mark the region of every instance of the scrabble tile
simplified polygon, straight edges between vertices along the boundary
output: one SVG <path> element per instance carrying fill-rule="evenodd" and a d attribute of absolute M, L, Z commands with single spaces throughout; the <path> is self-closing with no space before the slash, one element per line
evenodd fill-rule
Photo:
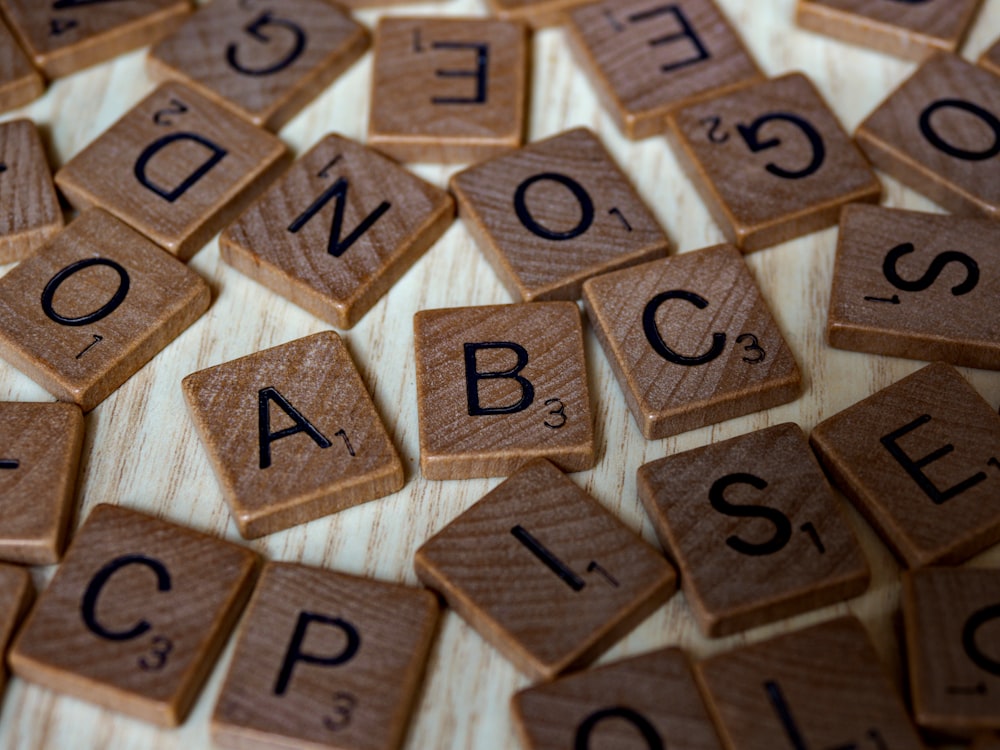
<path fill-rule="evenodd" d="M 197 11 L 178 31 L 157 43 L 149 52 L 148 67 L 154 78 L 179 80 L 247 118 L 256 125 L 276 130 L 292 118 L 359 58 L 368 47 L 368 32 L 344 10 L 324 0 L 284 0 L 273 7 L 244 0 L 215 0 Z"/>
<path fill-rule="evenodd" d="M 745 252 L 762 249 L 836 224 L 842 207 L 851 202 L 877 202 L 881 193 L 880 182 L 811 82 L 801 73 L 793 73 L 683 108 L 668 115 L 669 135 L 677 157 L 728 240 Z"/>
<path fill-rule="evenodd" d="M 134 227 L 169 252 L 186 261 L 260 193 L 287 164 L 287 149 L 280 140 L 180 84 L 164 83 L 58 171 L 55 182 L 76 208 L 100 207 Z"/>
<path fill-rule="evenodd" d="M 0 564 L 0 696 L 7 680 L 6 657 L 7 648 L 17 627 L 34 597 L 34 592 L 30 575 L 27 569 L 11 565 Z"/>
<path fill-rule="evenodd" d="M 415 18 L 382 18 L 376 28 L 368 139 L 369 145 L 401 161 L 456 163 L 476 162 L 522 145 L 525 130 L 530 46 L 527 30 L 522 24 L 492 19 L 419 17 Z"/>
<path fill-rule="evenodd" d="M 164 727 L 182 723 L 249 597 L 256 571 L 257 554 L 243 547 L 121 507 L 98 504 L 74 538 L 64 560 L 26 620 L 10 651 L 9 662 L 14 674 L 42 686 Z"/>
<path fill-rule="evenodd" d="M 0 204 L 6 208 L 0 215 L 0 264 L 23 259 L 43 245 L 63 228 L 64 222 L 44 148 L 34 123 L 26 118 L 0 124 Z"/>
<path fill-rule="evenodd" d="M 404 483 L 403 466 L 342 340 L 332 331 L 315 334 L 189 375 L 183 381 L 184 394 L 194 423 L 203 441 L 241 535 L 252 539 L 302 523 L 399 491 Z"/>
<path fill-rule="evenodd" d="M 599 97 L 628 137 L 638 139 L 662 133 L 665 128 L 665 113 L 709 95 L 721 93 L 751 82 L 763 80 L 763 76 L 738 35 L 713 0 L 688 0 L 668 4 L 655 0 L 603 0 L 574 9 L 569 15 L 569 37 L 577 59 L 589 75 Z"/>
<path fill-rule="evenodd" d="M 515 694 L 513 701 L 514 716 L 527 750 L 563 750 L 567 748 L 637 748 L 637 738 L 641 737 L 649 748 L 679 747 L 688 750 L 721 750 L 721 744 L 701 698 L 687 658 L 680 649 L 670 648 L 568 676 Z"/>
<path fill-rule="evenodd" d="M 996 75 L 1000 75 L 1000 38 L 992 46 L 983 53 L 979 59 L 979 65 L 990 71 Z"/>
<path fill-rule="evenodd" d="M 829 343 L 836 348 L 932 361 L 940 360 L 969 367 L 1000 369 L 1000 310 L 994 302 L 1000 297 L 1000 224 L 994 221 L 854 205 L 846 208 L 842 214 L 827 330 Z"/>
<path fill-rule="evenodd" d="M 574 302 L 557 302 L 444 309 L 417 312 L 414 319 L 421 471 L 427 479 L 453 479 L 509 475 L 531 458 L 546 457 L 565 471 L 580 471 L 594 467 L 596 455 L 580 313 Z"/>
<path fill-rule="evenodd" d="M 102 211 L 94 208 L 80 216 L 51 242 L 0 279 L 0 355 L 61 400 L 76 402 L 85 412 L 94 408 L 203 314 L 210 304 L 210 288 L 201 278 L 133 230 Z"/>
<path fill-rule="evenodd" d="M 875 166 L 957 214 L 1000 218 L 1000 182 L 995 178 L 1000 152 L 1000 87 L 997 76 L 954 55 L 938 54 L 927 61 L 877 108 L 857 129 L 855 136 L 858 143 Z"/>
<path fill-rule="evenodd" d="M 77 476 L 84 435 L 84 422 L 81 410 L 76 405 L 63 403 L 22 403 L 0 402 L 0 424 L 4 425 L 0 439 L 0 511 L 4 519 L 0 531 L 0 559 L 31 565 L 45 565 L 57 563 L 63 552 L 67 527 L 72 515 Z"/>
<path fill-rule="evenodd" d="M 897 0 L 893 3 L 882 0 L 799 0 L 796 9 L 796 23 L 801 27 L 851 43 L 912 60 L 920 61 L 937 51 L 955 52 L 960 48 L 983 0 Z"/>
<path fill-rule="evenodd" d="M 585 666 L 664 602 L 675 591 L 675 572 L 665 560 L 548 462 L 539 459 L 524 466 L 419 548 L 415 558 L 416 575 L 429 587 L 441 593 L 452 608 L 518 667 L 532 678 L 549 679 L 564 671 Z"/>
<path fill-rule="evenodd" d="M 264 195 L 224 232 L 219 242 L 222 258 L 237 269 L 340 329 L 353 327 L 452 223 L 455 213 L 454 200 L 444 191 L 416 177 L 387 158 L 355 142 L 332 133 L 311 149 Z"/>
<path fill-rule="evenodd" d="M 125 3 L 102 0 L 63 0 L 56 2 L 33 0 L 0 0 L 0 6 L 34 62 L 48 78 L 58 78 L 110 59 L 153 42 L 177 28 L 191 12 L 190 0 L 135 0 Z"/>
<path fill-rule="evenodd" d="M 566 12 L 589 1 L 587 0 L 489 0 L 489 6 L 495 15 L 501 18 L 526 22 L 536 28 L 560 24 L 566 22 Z"/>
<path fill-rule="evenodd" d="M 796 400 L 801 393 L 801 378 L 797 364 L 739 252 L 730 245 L 719 245 L 597 277 L 584 284 L 584 301 L 588 316 L 642 434 L 648 439 L 658 439 Z"/>
<path fill-rule="evenodd" d="M 903 577 L 903 606 L 910 685 L 916 723 L 922 727 L 952 736 L 972 736 L 980 730 L 1000 730 L 1000 574 L 997 570 L 929 568 L 905 573 Z"/>
<path fill-rule="evenodd" d="M 826 471 L 907 567 L 915 568 L 933 564 L 954 565 L 1000 541 L 1000 416 L 952 366 L 937 362 L 922 369 L 816 425 L 809 439 Z"/>
<path fill-rule="evenodd" d="M 796 424 L 787 423 L 644 464 L 638 471 L 638 493 L 664 548 L 679 568 L 683 590 L 701 631 L 711 637 L 726 635 L 835 603 L 862 594 L 869 585 L 869 569 L 857 539 L 811 451 L 804 433 Z"/>
<path fill-rule="evenodd" d="M 36 70 L 19 45 L 3 18 L 0 16 L 0 113 L 20 107 L 41 96 L 45 89 L 45 83 L 40 73 Z"/>
<path fill-rule="evenodd" d="M 924 750 L 900 698 L 887 677 L 863 626 L 854 617 L 845 617 L 707 659 L 694 666 L 710 710 L 728 750 L 823 749 Z"/>
<path fill-rule="evenodd" d="M 237 641 L 235 655 L 213 715 L 213 738 L 218 746 L 230 748 L 267 747 L 328 747 L 373 750 L 394 750 L 401 746 L 435 632 L 439 611 L 438 599 L 430 592 L 287 563 L 269 563 L 263 571 Z"/>
<path fill-rule="evenodd" d="M 595 134 L 583 128 L 571 130 L 463 171 L 451 179 L 451 190 L 457 199 L 461 218 L 505 287 L 516 300 L 530 301 L 579 298 L 582 282 L 592 276 L 664 256 L 668 251 L 669 241 L 660 225 Z"/>

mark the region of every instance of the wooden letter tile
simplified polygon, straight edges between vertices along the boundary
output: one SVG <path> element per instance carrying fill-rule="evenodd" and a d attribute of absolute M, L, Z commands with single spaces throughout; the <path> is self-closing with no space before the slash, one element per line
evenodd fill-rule
<path fill-rule="evenodd" d="M 679 568 L 683 590 L 701 630 L 710 637 L 726 635 L 848 599 L 864 592 L 869 582 L 869 571 L 861 547 L 811 451 L 804 433 L 796 424 L 787 423 L 642 465 L 638 473 L 638 493 L 655 527 L 660 542 Z"/>
<path fill-rule="evenodd" d="M 210 288 L 200 277 L 133 230 L 102 211 L 95 209 L 85 212 L 44 247 L 0 279 L 0 355 L 63 401 L 73 401 L 89 412 L 202 315 L 210 304 Z"/>
<path fill-rule="evenodd" d="M 730 245 L 718 245 L 594 278 L 584 285 L 584 301 L 588 315 L 643 436 L 655 440 L 792 401 L 801 394 L 801 377 L 796 363 L 740 253 Z"/>
<path fill-rule="evenodd" d="M 245 617 L 232 663 L 213 715 L 213 737 L 217 745 L 228 748 L 327 747 L 348 750 L 395 750 L 402 745 L 411 711 L 423 674 L 439 614 L 438 599 L 430 592 L 287 563 L 269 563 L 264 569 Z"/>
<path fill-rule="evenodd" d="M 401 161 L 456 163 L 475 162 L 520 146 L 524 139 L 530 47 L 527 29 L 522 24 L 492 19 L 423 17 L 419 18 L 382 18 L 376 30 L 368 140 L 371 146 Z"/>
<path fill-rule="evenodd" d="M 649 748 L 677 747 L 686 750 L 721 750 L 721 744 L 701 698 L 687 658 L 680 649 L 666 649 L 575 674 L 517 693 L 513 700 L 514 715 L 527 750 L 565 750 L 569 748 L 637 748 L 640 736 Z"/>
<path fill-rule="evenodd" d="M 219 244 L 224 261 L 338 328 L 349 328 L 356 324 L 380 298 L 444 232 L 454 219 L 454 201 L 446 192 L 422 180 L 380 154 L 333 133 L 314 146 L 272 188 L 223 233 Z"/>
<path fill-rule="evenodd" d="M 284 0 L 269 7 L 263 3 L 248 3 L 244 0 L 215 0 L 201 8 L 176 32 L 153 46 L 148 59 L 150 71 L 156 78 L 180 80 L 249 119 L 256 125 L 276 130 L 289 120 L 359 58 L 368 46 L 368 32 L 344 10 L 324 0 Z"/>
<path fill-rule="evenodd" d="M 0 204 L 5 208 L 0 214 L 0 264 L 23 259 L 43 245 L 64 226 L 64 222 L 44 148 L 35 125 L 31 120 L 21 119 L 0 124 Z"/>
<path fill-rule="evenodd" d="M 536 28 L 565 23 L 567 12 L 578 6 L 588 2 L 588 0 L 488 0 L 490 6 L 494 13 L 501 18 L 526 22 Z"/>
<path fill-rule="evenodd" d="M 31 565 L 46 565 L 58 562 L 63 552 L 66 531 L 72 515 L 78 468 L 84 436 L 84 421 L 80 408 L 73 404 L 57 403 L 20 403 L 0 402 L 0 424 L 4 425 L 0 439 L 0 517 L 4 518 L 0 530 L 0 559 Z"/>
<path fill-rule="evenodd" d="M 0 16 L 0 113 L 23 106 L 42 95 L 45 89 L 45 83 L 40 73 L 36 70 L 19 45 L 3 18 Z"/>
<path fill-rule="evenodd" d="M 247 539 L 262 536 L 396 492 L 403 487 L 404 476 L 401 462 L 342 340 L 333 332 L 322 332 L 186 376 L 183 382 L 184 396 L 241 534 Z"/>
<path fill-rule="evenodd" d="M 178 83 L 164 83 L 56 173 L 56 183 L 73 205 L 81 209 L 95 205 L 118 217 L 182 260 L 187 260 L 261 192 L 286 165 L 287 149 L 277 137 L 257 128 L 245 120 Z"/>
<path fill-rule="evenodd" d="M 602 0 L 570 12 L 570 39 L 578 59 L 589 74 L 599 96 L 629 138 L 643 138 L 664 132 L 666 113 L 712 93 L 720 93 L 764 78 L 738 35 L 713 0 L 690 0 L 668 3 L 657 0 Z"/>
<path fill-rule="evenodd" d="M 887 677 L 863 626 L 854 617 L 846 617 L 710 658 L 694 666 L 705 692 L 706 700 L 728 750 L 740 750 L 886 748 L 893 750 L 924 750 L 897 692 Z"/>
<path fill-rule="evenodd" d="M 842 214 L 827 331 L 830 344 L 836 348 L 1000 370 L 1000 308 L 995 301 L 1000 298 L 1000 222 L 855 205 L 847 207 Z"/>
<path fill-rule="evenodd" d="M 954 569 L 932 568 L 904 573 L 903 579 L 903 607 L 911 692 L 916 722 L 922 727 L 949 735 L 969 737 L 982 730 L 1000 730 L 1000 571 L 981 569 Z"/>
<path fill-rule="evenodd" d="M 465 225 L 510 294 L 517 300 L 579 299 L 582 282 L 593 276 L 664 256 L 668 250 L 668 240 L 660 225 L 595 134 L 583 128 L 566 132 L 470 168 L 454 176 L 450 184 Z"/>
<path fill-rule="evenodd" d="M 587 665 L 664 602 L 675 591 L 675 575 L 672 566 L 546 460 L 537 460 L 526 465 L 424 544 L 416 553 L 415 566 L 419 578 L 428 586 L 440 592 L 455 611 L 527 675 L 547 680 L 562 672 Z"/>
<path fill-rule="evenodd" d="M 920 61 L 936 51 L 958 51 L 983 0 L 897 0 L 889 2 L 885 0 L 798 0 L 796 22 L 801 27 L 848 42 L 912 60 Z"/>
<path fill-rule="evenodd" d="M 72 0 L 61 2 L 49 0 L 0 0 L 0 5 L 35 64 L 50 78 L 65 76 L 84 68 L 110 59 L 155 41 L 178 27 L 191 11 L 190 0 L 131 0 L 127 2 L 110 2 L 106 0 Z"/>
<path fill-rule="evenodd" d="M 579 471 L 592 468 L 596 460 L 593 426 L 585 361 L 581 316 L 575 302 L 558 302 L 445 309 L 418 312 L 414 317 L 421 470 L 427 479 L 452 479 L 509 475 L 530 458 L 548 458 L 565 471 Z"/>
<path fill-rule="evenodd" d="M 72 541 L 64 561 L 28 617 L 11 650 L 9 661 L 14 674 L 43 686 L 163 726 L 176 726 L 184 719 L 249 596 L 256 567 L 256 554 L 246 548 L 124 508 L 99 504 Z"/>
<path fill-rule="evenodd" d="M 941 53 L 927 61 L 865 120 L 856 131 L 857 142 L 875 166 L 957 214 L 1000 218 L 1000 181 L 996 178 L 1000 161 L 1000 80 L 996 75 L 957 56 Z"/>
<path fill-rule="evenodd" d="M 936 362 L 818 424 L 809 438 L 828 474 L 871 523 L 906 566 L 913 568 L 934 564 L 956 564 L 1000 541 L 1000 416 L 952 366 Z"/>
<path fill-rule="evenodd" d="M 28 569 L 11 565 L 0 564 L 0 696 L 2 696 L 7 677 L 6 662 L 7 649 L 17 627 L 34 597 L 34 591 Z"/>
<path fill-rule="evenodd" d="M 996 75 L 1000 76 L 1000 37 L 990 48 L 985 51 L 979 59 L 979 64 Z"/>
<path fill-rule="evenodd" d="M 745 252 L 762 249 L 836 224 L 842 207 L 850 202 L 877 202 L 882 191 L 878 179 L 811 82 L 803 74 L 793 73 L 686 107 L 668 116 L 669 134 L 679 160 L 727 238 Z"/>

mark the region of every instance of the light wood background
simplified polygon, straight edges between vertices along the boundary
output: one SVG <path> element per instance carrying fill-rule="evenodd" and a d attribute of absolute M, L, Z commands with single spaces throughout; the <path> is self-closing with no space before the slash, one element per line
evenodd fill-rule
<path fill-rule="evenodd" d="M 189 265 L 211 283 L 215 301 L 207 314 L 87 417 L 87 433 L 79 482 L 77 523 L 99 502 L 122 504 L 235 540 L 239 538 L 183 403 L 179 381 L 190 372 L 324 329 L 323 323 L 222 264 L 214 240 Z M 511 301 L 459 221 L 345 338 L 409 470 L 405 488 L 393 496 L 247 544 L 269 558 L 303 562 L 381 579 L 415 584 L 412 555 L 423 541 L 497 484 L 500 480 L 426 481 L 419 474 L 411 316 L 420 309 Z M 923 363 L 833 350 L 823 340 L 837 230 L 832 229 L 752 255 L 747 260 L 803 368 L 808 388 L 802 398 L 786 406 L 664 440 L 648 442 L 641 438 L 592 331 L 586 337 L 600 459 L 596 469 L 572 477 L 639 533 L 655 541 L 636 495 L 635 470 L 646 461 L 785 421 L 794 421 L 805 428 L 921 367 Z M 564 30 L 552 29 L 536 34 L 529 138 L 538 139 L 579 124 L 595 129 L 633 180 L 682 253 L 723 239 L 662 137 L 628 143 L 596 102 L 589 83 L 570 55 Z M 528 682 L 450 611 L 444 617 L 406 745 L 410 750 L 519 748 L 509 712 L 509 697 Z M 801 69 L 812 78 L 850 131 L 913 71 L 915 65 L 798 30 L 793 24 L 794 0 L 719 0 L 768 75 Z M 12 679 L 0 712 L 0 748 L 200 748 L 210 746 L 209 719 L 231 653 L 229 645 L 184 727 L 170 733 Z M 698 633 L 680 593 L 607 654 L 605 661 L 677 643 L 699 657 L 849 611 L 861 616 L 898 681 L 900 672 L 894 617 L 898 603 L 898 566 L 871 529 L 851 512 L 876 575 L 869 593 L 849 603 L 727 639 L 707 640 Z M 55 167 L 64 163 L 152 89 L 141 50 L 54 83 L 41 100 L 2 119 L 27 115 L 43 126 Z M 368 110 L 371 52 L 279 133 L 300 154 L 331 130 L 363 140 Z M 370 27 L 383 12 L 485 15 L 484 0 L 445 0 L 356 13 Z M 1000 0 L 986 0 L 964 52 L 974 59 L 1000 32 Z M 0 361 L 0 400 L 52 400 L 43 389 Z M 885 204 L 922 210 L 941 210 L 887 177 Z M 964 373 L 994 407 L 1000 402 L 1000 373 L 967 369 Z M 423 164 L 416 171 L 443 187 L 453 169 Z M 971 564 L 1000 566 L 1000 545 Z M 35 569 L 35 584 L 42 586 L 53 570 Z"/>

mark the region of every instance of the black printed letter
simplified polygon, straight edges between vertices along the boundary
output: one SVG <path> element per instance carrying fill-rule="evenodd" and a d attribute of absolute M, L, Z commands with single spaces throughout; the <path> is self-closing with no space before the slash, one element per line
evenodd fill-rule
<path fill-rule="evenodd" d="M 931 104 L 921 113 L 919 124 L 921 132 L 928 142 L 939 150 L 955 158 L 970 161 L 982 161 L 990 159 L 1000 154 L 1000 119 L 990 112 L 970 102 L 957 99 L 942 99 Z M 958 109 L 969 113 L 980 119 L 993 131 L 994 139 L 992 146 L 982 151 L 971 151 L 960 148 L 949 143 L 942 138 L 934 128 L 931 121 L 932 116 L 939 110 L 945 108 Z"/>
<path fill-rule="evenodd" d="M 267 43 L 271 41 L 271 37 L 263 29 L 270 26 L 286 30 L 291 33 L 293 38 L 292 47 L 287 54 L 276 62 L 268 66 L 257 68 L 246 67 L 237 60 L 238 44 L 232 43 L 228 46 L 226 52 L 226 60 L 233 69 L 242 74 L 252 76 L 266 76 L 282 71 L 294 62 L 305 50 L 306 42 L 306 35 L 302 28 L 291 21 L 273 16 L 270 11 L 264 11 L 259 17 L 245 27 L 246 33 L 260 42 Z"/>
<path fill-rule="evenodd" d="M 91 258 L 76 262 L 64 268 L 51 278 L 44 288 L 41 298 L 42 309 L 51 320 L 65 326 L 81 326 L 94 323 L 106 317 L 116 310 L 126 298 L 130 287 L 130 278 L 126 270 L 119 263 L 103 258 Z M 75 318 L 64 317 L 55 311 L 53 305 L 54 297 L 60 285 L 76 272 L 92 266 L 106 266 L 111 268 L 119 275 L 119 285 L 115 293 L 109 301 L 94 312 Z"/>
<path fill-rule="evenodd" d="M 488 342 L 484 343 L 464 343 L 464 353 L 468 410 L 470 416 L 492 415 L 517 413 L 526 409 L 533 403 L 535 391 L 531 382 L 519 374 L 528 365 L 528 353 L 521 345 L 511 342 Z M 522 394 L 520 400 L 508 406 L 492 407 L 484 407 L 480 406 L 479 381 L 486 379 L 512 379 L 520 385 Z M 515 365 L 508 370 L 482 373 L 478 371 L 476 358 L 479 350 L 506 349 L 513 351 L 517 358 Z"/>
<path fill-rule="evenodd" d="M 977 286 L 980 276 L 979 266 L 976 261 L 964 253 L 953 251 L 947 251 L 939 254 L 935 257 L 926 273 L 917 280 L 911 281 L 902 278 L 896 270 L 896 265 L 900 258 L 915 251 L 914 244 L 904 243 L 890 250 L 883 262 L 883 272 L 887 280 L 896 287 L 904 291 L 919 292 L 928 289 L 937 279 L 949 263 L 958 263 L 966 267 L 966 279 L 952 288 L 952 294 L 957 297 L 970 292 Z"/>
<path fill-rule="evenodd" d="M 663 15 L 672 14 L 680 27 L 681 31 L 653 39 L 648 42 L 649 46 L 654 47 L 670 45 L 685 40 L 689 40 L 695 51 L 694 55 L 661 66 L 661 70 L 668 73 L 678 69 L 710 59 L 711 56 L 679 6 L 675 5 L 666 5 L 640 12 L 628 17 L 629 22 L 636 23 Z"/>
<path fill-rule="evenodd" d="M 784 548 L 791 539 L 792 529 L 789 519 L 782 513 L 775 509 L 757 505 L 740 506 L 729 503 L 724 496 L 726 489 L 734 484 L 747 484 L 758 490 L 764 490 L 768 485 L 766 481 L 754 475 L 745 473 L 735 473 L 723 477 L 714 482 L 709 492 L 710 503 L 716 511 L 730 517 L 741 518 L 762 518 L 775 525 L 775 533 L 766 543 L 750 543 L 735 535 L 726 538 L 726 545 L 742 554 L 750 556 L 762 556 L 774 554 Z"/>
<path fill-rule="evenodd" d="M 350 183 L 344 178 L 340 178 L 332 185 L 304 212 L 287 228 L 289 232 L 296 234 L 332 199 L 336 199 L 328 246 L 328 253 L 338 258 L 345 252 L 362 236 L 390 209 L 392 204 L 384 201 L 363 220 L 345 239 L 341 240 L 346 199 Z"/>
<path fill-rule="evenodd" d="M 660 306 L 665 302 L 672 299 L 679 299 L 690 303 L 698 309 L 703 309 L 709 305 L 708 301 L 694 293 L 681 290 L 671 290 L 659 294 L 647 303 L 643 313 L 643 328 L 648 341 L 656 353 L 671 363 L 686 366 L 696 366 L 705 364 L 717 358 L 722 352 L 726 343 L 726 333 L 713 333 L 713 342 L 709 351 L 702 355 L 694 356 L 686 356 L 678 354 L 668 347 L 661 336 L 656 323 L 656 314 Z"/>
<path fill-rule="evenodd" d="M 227 155 L 227 151 L 206 138 L 193 133 L 182 132 L 161 137 L 144 150 L 135 164 L 134 173 L 140 184 L 172 204 L 176 201 L 221 161 Z M 146 175 L 147 166 L 151 159 L 162 150 L 172 144 L 184 140 L 191 141 L 207 149 L 211 154 L 208 159 L 175 188 L 171 190 L 156 185 L 150 181 Z"/>
<path fill-rule="evenodd" d="M 267 469 L 271 464 L 271 457 L 270 446 L 272 442 L 304 431 L 322 449 L 328 448 L 333 444 L 321 433 L 303 416 L 273 387 L 268 387 L 259 391 L 259 421 L 260 469 Z M 295 422 L 295 426 L 284 429 L 274 433 L 270 432 L 270 404 L 272 400 Z"/>
<path fill-rule="evenodd" d="M 115 559 L 106 565 L 96 574 L 87 587 L 81 605 L 81 614 L 86 625 L 95 634 L 105 639 L 113 641 L 124 641 L 133 639 L 142 635 L 150 630 L 152 626 L 146 620 L 141 620 L 129 630 L 121 631 L 108 630 L 97 621 L 96 612 L 97 601 L 103 587 L 117 571 L 129 565 L 142 565 L 151 569 L 156 576 L 158 591 L 171 591 L 171 579 L 165 566 L 157 560 L 139 555 L 127 555 Z"/>
<path fill-rule="evenodd" d="M 620 718 L 634 725 L 639 731 L 650 750 L 664 750 L 664 743 L 653 725 L 641 714 L 627 707 L 614 707 L 599 710 L 589 715 L 579 726 L 576 733 L 574 743 L 574 750 L 590 750 L 590 736 L 597 724 L 606 719 L 613 718 Z"/>
<path fill-rule="evenodd" d="M 813 153 L 810 163 L 800 170 L 791 171 L 770 162 L 764 168 L 771 174 L 786 179 L 800 179 L 810 176 L 819 170 L 825 160 L 825 147 L 819 132 L 807 121 L 795 115 L 786 113 L 775 113 L 762 116 L 749 125 L 738 124 L 737 129 L 751 151 L 755 153 L 780 146 L 782 142 L 779 137 L 764 141 L 758 140 L 758 133 L 763 126 L 772 121 L 785 121 L 794 125 L 807 137 Z"/>
<path fill-rule="evenodd" d="M 542 238 L 554 241 L 563 241 L 573 239 L 587 232 L 594 220 L 595 215 L 593 201 L 587 192 L 578 182 L 567 176 L 556 173 L 541 173 L 526 180 L 519 185 L 514 195 L 514 206 L 516 214 L 521 222 L 529 231 Z M 576 227 L 567 231 L 561 232 L 548 229 L 537 222 L 527 207 L 526 198 L 528 189 L 534 184 L 544 180 L 556 182 L 568 188 L 580 205 L 581 217 Z"/>
<path fill-rule="evenodd" d="M 328 666 L 336 666 L 347 662 L 355 656 L 360 646 L 360 635 L 354 626 L 339 618 L 331 618 L 324 615 L 300 611 L 295 629 L 285 655 L 284 661 L 273 690 L 276 695 L 283 695 L 286 691 L 296 663 L 300 661 L 308 664 Z M 308 628 L 312 622 L 340 629 L 346 637 L 346 644 L 340 653 L 332 656 L 319 656 L 302 652 L 302 648 Z"/>
<path fill-rule="evenodd" d="M 474 97 L 433 97 L 431 101 L 434 105 L 471 104 L 482 104 L 488 102 L 489 44 L 477 42 L 436 42 L 431 46 L 435 49 L 461 50 L 465 49 L 474 51 L 476 55 L 476 68 L 469 70 L 436 70 L 436 76 L 444 78 L 476 78 L 476 89 Z"/>

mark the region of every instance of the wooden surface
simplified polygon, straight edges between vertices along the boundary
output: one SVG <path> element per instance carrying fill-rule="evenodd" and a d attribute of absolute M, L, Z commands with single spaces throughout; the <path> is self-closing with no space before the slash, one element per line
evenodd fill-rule
<path fill-rule="evenodd" d="M 146 509 L 184 525 L 240 539 L 204 451 L 186 414 L 179 381 L 191 372 L 329 327 L 221 263 L 215 240 L 193 258 L 189 266 L 209 280 L 216 294 L 213 306 L 203 318 L 88 416 L 79 505 L 84 516 L 100 501 Z M 510 297 L 458 222 L 345 338 L 403 456 L 408 484 L 399 494 L 247 544 L 270 558 L 311 563 L 390 581 L 417 583 L 411 562 L 416 548 L 501 480 L 426 481 L 419 473 L 412 315 L 417 309 L 510 302 Z M 588 326 L 586 338 L 600 458 L 597 468 L 570 477 L 652 544 L 656 538 L 636 496 L 635 470 L 644 462 L 788 420 L 807 428 L 922 366 L 921 362 L 834 350 L 823 342 L 837 230 L 829 229 L 746 258 L 803 370 L 807 390 L 797 402 L 658 442 L 642 439 L 605 358 Z M 529 134 L 533 141 L 575 125 L 594 128 L 683 252 L 707 246 L 724 239 L 662 138 L 629 143 L 598 105 L 586 76 L 573 61 L 564 30 L 544 30 L 536 34 Z M 519 747 L 509 708 L 510 695 L 531 683 L 451 611 L 446 611 L 405 747 L 409 750 L 490 750 Z M 719 0 L 767 74 L 800 69 L 808 73 L 850 131 L 913 71 L 915 65 L 794 28 L 794 0 Z M 19 748 L 120 747 L 190 750 L 210 747 L 209 719 L 228 658 L 228 650 L 184 726 L 171 733 L 11 679 L 0 713 L 0 745 Z M 871 590 L 859 600 L 727 639 L 709 641 L 700 636 L 682 595 L 676 595 L 601 659 L 606 661 L 677 643 L 699 658 L 851 610 L 861 617 L 897 682 L 901 677 L 893 617 L 898 607 L 898 565 L 867 524 L 850 510 L 875 576 Z M 153 88 L 139 52 L 55 83 L 42 99 L 4 119 L 26 114 L 44 124 L 53 163 L 64 164 Z M 299 155 L 333 129 L 357 139 L 364 138 L 371 66 L 369 53 L 280 133 Z M 965 50 L 974 60 L 1000 33 L 1000 0 L 987 0 Z M 44 389 L 0 362 L 0 399 L 49 400 Z M 479 0 L 450 0 L 394 7 L 393 13 L 483 14 L 486 6 Z M 932 211 L 932 203 L 890 179 L 884 179 L 887 204 Z M 1000 376 L 993 371 L 962 370 L 994 409 L 1000 404 Z M 454 169 L 421 165 L 419 174 L 443 188 Z M 1000 546 L 974 560 L 977 565 L 1000 566 Z M 370 28 L 383 11 L 364 10 L 357 15 Z M 35 583 L 44 584 L 52 570 L 35 569 Z"/>

